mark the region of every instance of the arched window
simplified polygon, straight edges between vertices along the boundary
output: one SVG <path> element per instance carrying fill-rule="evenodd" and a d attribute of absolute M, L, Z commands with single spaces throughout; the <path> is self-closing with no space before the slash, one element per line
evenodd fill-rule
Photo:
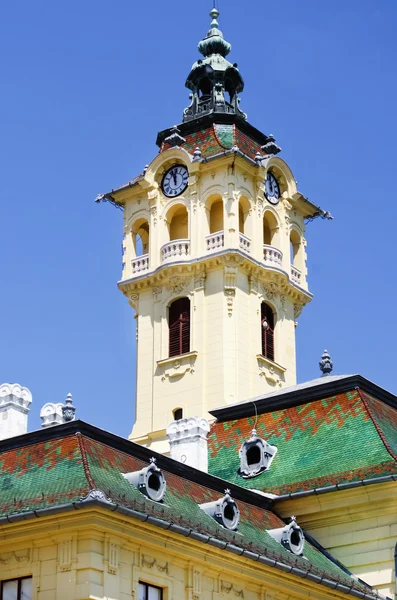
<path fill-rule="evenodd" d="M 141 219 L 134 224 L 132 231 L 133 238 L 134 244 L 135 256 L 137 257 L 142 256 L 148 254 L 149 250 L 149 224 L 147 220 Z"/>
<path fill-rule="evenodd" d="M 262 355 L 272 361 L 275 361 L 274 354 L 274 315 L 272 310 L 270 306 L 265 303 L 261 303 L 261 325 L 262 347 Z"/>
<path fill-rule="evenodd" d="M 264 213 L 263 222 L 263 244 L 272 246 L 277 245 L 275 242 L 276 234 L 278 227 L 277 221 L 273 214 L 269 211 Z"/>
<path fill-rule="evenodd" d="M 172 303 L 169 308 L 169 356 L 171 357 L 190 352 L 190 300 L 187 298 L 181 298 Z"/>
<path fill-rule="evenodd" d="M 178 409 L 174 409 L 173 414 L 174 420 L 177 421 L 182 419 L 183 417 L 183 409 L 181 408 L 176 408 Z"/>
<path fill-rule="evenodd" d="M 189 236 L 188 231 L 189 230 L 188 223 L 188 213 L 186 207 L 182 205 L 178 205 L 172 213 L 171 219 L 169 223 L 169 233 L 170 241 L 185 239 L 188 239 Z"/>
<path fill-rule="evenodd" d="M 210 230 L 210 234 L 216 233 L 224 230 L 224 226 L 223 213 L 223 203 L 221 199 L 214 201 L 211 206 L 210 211 L 209 224 Z"/>
<path fill-rule="evenodd" d="M 239 204 L 239 232 L 243 234 L 244 234 L 245 217 L 243 208 L 241 202 Z"/>
<path fill-rule="evenodd" d="M 297 268 L 301 268 L 300 261 L 301 246 L 301 242 L 299 234 L 294 230 L 292 230 L 290 236 L 290 260 L 291 264 Z"/>

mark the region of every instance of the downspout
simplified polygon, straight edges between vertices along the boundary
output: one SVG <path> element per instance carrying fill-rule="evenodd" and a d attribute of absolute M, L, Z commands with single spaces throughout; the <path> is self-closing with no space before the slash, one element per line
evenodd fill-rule
<path fill-rule="evenodd" d="M 396 542 L 394 553 L 394 566 L 395 586 L 395 596 L 397 596 L 397 585 L 396 587 L 397 579 L 397 544 Z"/>

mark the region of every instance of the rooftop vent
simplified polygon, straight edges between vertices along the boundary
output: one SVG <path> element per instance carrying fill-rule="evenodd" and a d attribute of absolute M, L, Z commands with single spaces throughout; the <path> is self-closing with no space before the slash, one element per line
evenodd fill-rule
<path fill-rule="evenodd" d="M 267 531 L 273 538 L 284 546 L 287 550 L 296 555 L 302 555 L 304 550 L 305 538 L 302 529 L 297 525 L 295 517 L 291 517 L 291 523 L 282 528 L 270 530 Z"/>
<path fill-rule="evenodd" d="M 123 474 L 123 475 L 127 480 L 132 485 L 151 500 L 159 502 L 163 499 L 166 489 L 166 482 L 164 476 L 161 471 L 156 465 L 156 459 L 152 458 L 149 466 L 146 467 L 139 471 Z"/>
<path fill-rule="evenodd" d="M 230 530 L 237 530 L 239 524 L 240 514 L 237 505 L 230 495 L 230 490 L 225 490 L 225 495 L 224 497 L 212 502 L 201 504 L 200 508 L 220 524 L 224 527 Z"/>
<path fill-rule="evenodd" d="M 239 451 L 240 461 L 240 467 L 239 474 L 244 478 L 249 478 L 257 476 L 264 471 L 269 469 L 272 462 L 277 452 L 277 447 L 269 444 L 264 439 L 257 437 L 256 429 L 253 429 L 251 438 L 245 441 L 242 445 Z"/>

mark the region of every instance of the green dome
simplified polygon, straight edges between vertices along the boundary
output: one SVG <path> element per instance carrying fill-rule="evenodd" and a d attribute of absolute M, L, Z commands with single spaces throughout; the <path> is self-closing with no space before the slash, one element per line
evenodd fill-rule
<path fill-rule="evenodd" d="M 206 36 L 205 39 L 201 40 L 198 45 L 199 52 L 206 57 L 215 54 L 219 54 L 225 57 L 231 52 L 231 44 L 225 40 L 224 40 L 222 32 L 220 31 L 217 19 L 219 15 L 218 9 L 214 9 L 209 13 L 212 18 L 211 27 Z"/>

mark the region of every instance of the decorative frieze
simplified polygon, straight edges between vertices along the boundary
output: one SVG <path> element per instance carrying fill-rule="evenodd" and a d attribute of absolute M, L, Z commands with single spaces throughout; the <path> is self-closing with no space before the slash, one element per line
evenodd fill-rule
<path fill-rule="evenodd" d="M 139 294 L 131 294 L 129 297 L 129 302 L 130 306 L 136 311 L 137 314 L 139 311 Z"/>
<path fill-rule="evenodd" d="M 229 595 L 233 594 L 236 598 L 240 598 L 244 599 L 244 592 L 243 588 L 238 587 L 234 584 L 233 583 L 221 580 L 220 585 L 220 590 L 221 594 Z"/>
<path fill-rule="evenodd" d="M 141 559 L 141 566 L 149 569 L 153 569 L 155 567 L 159 572 L 169 574 L 169 563 L 167 562 L 161 562 L 159 561 L 155 558 L 148 555 L 142 554 Z"/>
<path fill-rule="evenodd" d="M 233 313 L 234 300 L 236 293 L 237 267 L 224 266 L 224 292 L 226 299 L 227 312 L 229 317 L 231 317 Z"/>
<path fill-rule="evenodd" d="M 186 277 L 174 276 L 169 278 L 168 282 L 166 285 L 166 289 L 174 294 L 183 292 L 189 286 L 191 282 L 191 277 Z"/>
<path fill-rule="evenodd" d="M 107 569 L 110 574 L 116 575 L 118 572 L 120 560 L 120 548 L 119 544 L 109 539 L 106 540 L 105 557 L 105 564 L 107 565 Z"/>
<path fill-rule="evenodd" d="M 10 568 L 17 565 L 26 564 L 31 561 L 31 548 L 16 551 L 12 551 L 0 554 L 0 565 Z"/>
<path fill-rule="evenodd" d="M 153 297 L 156 302 L 160 300 L 163 290 L 164 289 L 160 286 L 154 286 L 153 285 L 152 290 Z"/>

